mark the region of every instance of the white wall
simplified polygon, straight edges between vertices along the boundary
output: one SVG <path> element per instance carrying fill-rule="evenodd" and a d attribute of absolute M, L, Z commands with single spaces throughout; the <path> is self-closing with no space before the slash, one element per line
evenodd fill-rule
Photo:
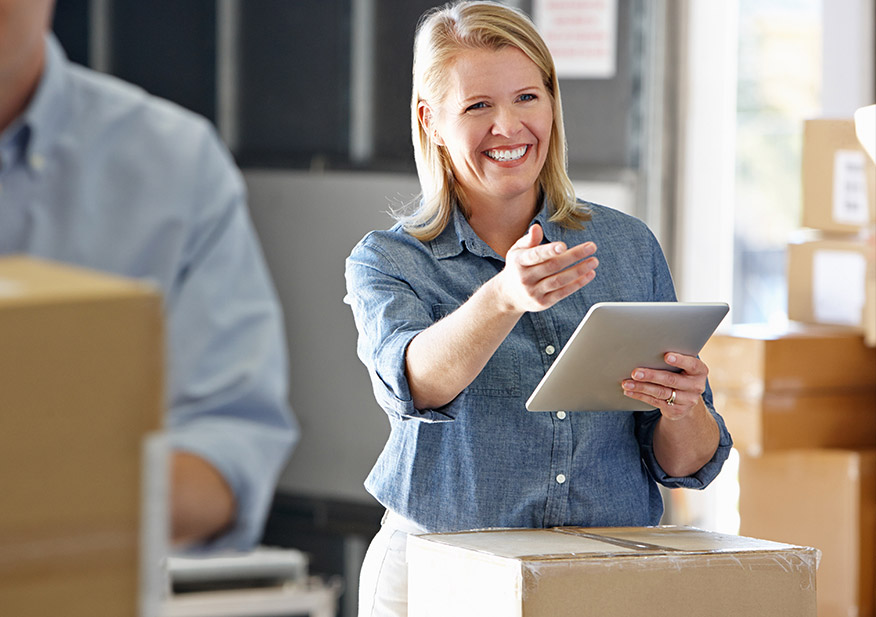
<path fill-rule="evenodd" d="M 369 230 L 389 227 L 394 221 L 386 214 L 391 200 L 410 200 L 419 190 L 414 176 L 367 174 L 312 173 L 297 171 L 249 171 L 244 174 L 250 192 L 249 207 L 284 309 L 290 355 L 290 400 L 302 427 L 302 438 L 280 480 L 280 488 L 311 496 L 368 501 L 372 499 L 361 486 L 388 436 L 388 420 L 375 401 L 366 370 L 356 356 L 356 333 L 350 309 L 343 301 L 345 292 L 344 261 L 354 246 Z"/>

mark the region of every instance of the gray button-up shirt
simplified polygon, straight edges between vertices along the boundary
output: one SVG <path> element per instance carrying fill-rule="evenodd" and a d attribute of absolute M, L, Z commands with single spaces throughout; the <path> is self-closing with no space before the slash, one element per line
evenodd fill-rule
<path fill-rule="evenodd" d="M 592 304 L 603 301 L 676 301 L 668 264 L 653 234 L 641 221 L 609 208 L 591 204 L 592 219 L 583 230 L 568 230 L 550 222 L 544 209 L 534 218 L 544 229 L 546 241 L 562 241 L 570 246 L 594 240 L 600 264 L 593 282 L 545 311 L 525 313 L 475 380 L 449 404 L 439 409 L 414 409 L 405 374 L 405 349 L 414 336 L 464 303 L 476 289 L 504 268 L 504 260 L 477 236 L 457 209 L 451 222 L 438 238 L 424 244 L 399 227 L 368 234 L 354 249 L 346 264 L 347 294 L 359 332 L 358 355 L 369 370 L 376 398 L 389 417 L 392 434 L 366 481 L 366 488 L 385 506 L 431 532 L 487 527 L 632 526 L 657 524 L 664 510 L 657 483 L 670 487 L 703 488 L 717 476 L 733 444 L 721 417 L 714 410 L 708 387 L 703 398 L 720 426 L 720 444 L 712 460 L 691 477 L 670 477 L 661 469 L 653 454 L 652 433 L 660 411 L 632 412 L 533 413 L 525 410 L 524 403 Z"/>

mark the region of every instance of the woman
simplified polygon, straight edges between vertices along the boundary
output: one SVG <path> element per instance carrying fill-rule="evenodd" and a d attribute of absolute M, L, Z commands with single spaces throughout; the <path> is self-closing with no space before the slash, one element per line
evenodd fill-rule
<path fill-rule="evenodd" d="M 426 13 L 415 41 L 412 125 L 417 167 L 423 191 L 420 207 L 389 230 L 369 233 L 354 249 L 346 264 L 348 296 L 359 332 L 358 351 L 371 376 L 376 397 L 391 419 L 391 437 L 365 484 L 388 512 L 366 556 L 360 587 L 360 615 L 405 615 L 406 609 L 405 534 L 490 527 L 657 525 L 664 507 L 657 486 L 703 488 L 718 474 L 731 446 L 730 436 L 712 406 L 705 365 L 695 357 L 667 354 L 667 361 L 682 373 L 637 369 L 623 385 L 626 395 L 655 407 L 647 413 L 529 413 L 523 404 L 589 307 L 599 301 L 675 301 L 675 295 L 666 262 L 654 237 L 640 221 L 604 207 L 576 201 L 565 168 L 565 147 L 559 89 L 552 58 L 529 20 L 514 9 L 487 2 L 463 2 Z"/>

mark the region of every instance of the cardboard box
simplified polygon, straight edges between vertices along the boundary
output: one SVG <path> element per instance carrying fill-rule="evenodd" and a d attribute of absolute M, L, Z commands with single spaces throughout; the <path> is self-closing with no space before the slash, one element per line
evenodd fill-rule
<path fill-rule="evenodd" d="M 2 426 L 0 433 L 0 486 L 4 495 L 0 514 L 0 603 L 4 615 L 131 616 L 138 614 L 139 538 L 141 519 L 142 440 L 145 434 L 160 428 L 163 406 L 163 344 L 161 299 L 153 289 L 125 279 L 23 257 L 0 258 L 0 358 Z"/>
<path fill-rule="evenodd" d="M 787 391 L 767 392 L 760 396 L 733 396 L 717 390 L 714 394 L 715 404 L 731 433 L 736 448 L 751 455 L 777 450 L 819 448 L 876 448 L 876 388 L 868 390 Z"/>
<path fill-rule="evenodd" d="M 802 450 L 791 452 L 778 452 L 756 457 L 741 455 L 739 468 L 741 533 L 783 542 L 800 543 L 820 549 L 822 556 L 818 571 L 818 617 L 873 617 L 876 612 L 874 605 L 876 537 L 876 450 L 853 451 L 841 450 Z"/>
<path fill-rule="evenodd" d="M 788 244 L 788 319 L 809 323 L 841 325 L 852 327 L 864 332 L 875 309 L 871 306 L 875 300 L 867 282 L 876 280 L 876 253 L 869 238 L 851 239 L 821 239 Z"/>
<path fill-rule="evenodd" d="M 850 328 L 802 324 L 792 324 L 779 328 L 762 325 L 735 325 L 711 337 L 699 355 L 710 368 L 709 380 L 714 391 L 728 395 L 748 397 L 783 391 L 807 392 L 842 389 L 873 391 L 876 386 L 876 350 L 866 346 L 860 333 Z"/>
<path fill-rule="evenodd" d="M 861 334 L 849 328 L 796 323 L 779 329 L 763 325 L 737 325 L 713 336 L 699 354 L 710 368 L 709 379 L 712 387 L 716 408 L 723 417 L 738 449 L 749 454 L 786 449 L 831 447 L 846 448 L 876 447 L 876 350 L 865 345 Z"/>
<path fill-rule="evenodd" d="M 853 118 L 830 119 L 821 118 L 807 120 L 804 125 L 803 138 L 802 169 L 803 226 L 833 232 L 853 233 L 866 228 L 876 220 L 876 168 L 858 139 Z"/>
<path fill-rule="evenodd" d="M 488 615 L 539 617 L 604 617 L 704 615 L 711 617 L 816 617 L 816 571 L 817 553 L 816 549 L 712 533 L 688 527 L 655 527 L 651 528 L 576 528 L 491 530 L 415 536 L 408 538 L 409 610 L 410 617 L 481 617 Z"/>
<path fill-rule="evenodd" d="M 864 313 L 864 336 L 865 344 L 870 347 L 876 347 L 876 277 L 870 277 L 866 283 L 866 295 Z"/>

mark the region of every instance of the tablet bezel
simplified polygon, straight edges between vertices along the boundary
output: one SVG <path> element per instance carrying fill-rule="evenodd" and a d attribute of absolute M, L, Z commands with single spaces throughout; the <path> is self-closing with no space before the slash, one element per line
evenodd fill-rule
<path fill-rule="evenodd" d="M 647 411 L 655 408 L 624 395 L 620 382 L 630 377 L 633 370 L 638 367 L 678 371 L 663 361 L 664 354 L 672 351 L 687 355 L 697 355 L 729 311 L 729 304 L 721 302 L 599 302 L 591 307 L 527 401 L 525 409 L 534 412 L 579 411 Z"/>

